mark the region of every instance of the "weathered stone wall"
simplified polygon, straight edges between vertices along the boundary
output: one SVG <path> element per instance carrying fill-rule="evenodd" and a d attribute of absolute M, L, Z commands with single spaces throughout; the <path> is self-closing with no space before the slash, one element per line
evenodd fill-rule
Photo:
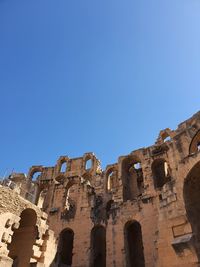
<path fill-rule="evenodd" d="M 8 246 L 12 241 L 13 230 L 19 225 L 20 215 L 24 209 L 31 208 L 37 213 L 37 224 L 40 235 L 39 241 L 34 246 L 32 259 L 36 259 L 38 266 L 44 266 L 103 267 L 107 266 L 120 267 L 180 267 L 197 266 L 200 259 L 200 212 L 199 208 L 200 182 L 200 111 L 193 117 L 182 123 L 173 131 L 168 128 L 161 131 L 158 138 L 153 146 L 136 150 L 125 156 L 120 156 L 117 163 L 107 166 L 104 171 L 100 168 L 100 163 L 93 153 L 85 153 L 83 157 L 72 159 L 66 156 L 60 157 L 54 167 L 32 166 L 27 176 L 23 174 L 13 174 L 8 178 L 16 184 L 13 190 L 2 187 L 0 189 L 0 211 L 1 239 L 0 255 L 5 255 L 7 261 L 9 251 Z M 39 177 L 34 178 L 37 172 Z"/>
<path fill-rule="evenodd" d="M 40 266 L 48 260 L 48 264 L 45 266 L 49 266 L 49 262 L 53 260 L 52 247 L 55 252 L 56 247 L 54 235 L 51 230 L 49 230 L 47 222 L 47 214 L 37 207 L 30 202 L 21 197 L 18 193 L 7 187 L 0 186 L 0 238 L 0 266 L 5 266 L 7 267 L 12 266 L 13 261 L 9 256 L 9 248 L 12 241 L 13 235 L 15 231 L 18 231 L 20 225 L 21 213 L 25 210 L 32 210 L 35 212 L 37 219 L 36 224 L 37 234 L 37 238 L 34 243 L 32 247 L 32 256 L 30 262 L 41 264 Z M 27 237 L 26 231 L 22 236 L 25 240 Z M 21 247 L 20 250 L 26 252 L 26 247 Z M 51 238 L 49 247 L 45 246 L 49 241 Z"/>

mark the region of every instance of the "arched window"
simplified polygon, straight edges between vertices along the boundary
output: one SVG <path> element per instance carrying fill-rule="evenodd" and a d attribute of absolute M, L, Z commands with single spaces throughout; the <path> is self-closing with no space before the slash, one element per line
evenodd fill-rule
<path fill-rule="evenodd" d="M 68 171 L 71 169 L 71 163 L 69 158 L 67 157 L 69 156 L 62 156 L 57 160 L 56 169 L 56 175 L 63 174 L 63 175 Z"/>
<path fill-rule="evenodd" d="M 171 177 L 170 178 L 169 166 L 167 162 L 163 159 L 156 159 L 152 164 L 152 171 L 154 184 L 154 188 L 157 189 L 161 189 L 164 185 L 165 184 L 170 181 Z"/>
<path fill-rule="evenodd" d="M 67 170 L 67 162 L 65 161 L 61 163 L 60 171 L 61 173 L 65 173 Z"/>
<path fill-rule="evenodd" d="M 200 129 L 195 135 L 192 140 L 190 144 L 189 150 L 189 154 L 196 153 L 199 151 L 200 151 Z"/>
<path fill-rule="evenodd" d="M 34 181 L 39 180 L 41 178 L 43 171 L 43 166 L 32 166 L 29 171 L 28 175 L 28 179 Z"/>
<path fill-rule="evenodd" d="M 171 137 L 169 135 L 163 139 L 163 142 L 171 141 Z"/>
<path fill-rule="evenodd" d="M 163 141 L 164 142 L 171 141 L 172 140 L 171 136 L 173 135 L 173 131 L 172 133 L 171 129 L 167 128 L 167 129 L 161 131 L 159 135 L 159 139 Z"/>
<path fill-rule="evenodd" d="M 200 162 L 198 162 L 191 170 L 187 176 L 185 180 L 184 185 L 183 193 L 186 211 L 188 219 L 191 224 L 192 229 L 194 237 L 194 243 L 199 262 L 200 260 L 200 209 L 200 198 L 199 200 L 200 192 Z"/>
<path fill-rule="evenodd" d="M 85 163 L 85 168 L 86 170 L 90 170 L 92 167 L 92 160 L 91 159 L 87 159 Z"/>
<path fill-rule="evenodd" d="M 117 172 L 115 168 L 111 167 L 106 173 L 106 177 L 107 185 L 106 183 L 107 191 L 109 192 L 113 190 L 115 187 L 116 189 L 117 183 Z"/>
<path fill-rule="evenodd" d="M 36 213 L 33 209 L 29 209 L 29 208 L 24 210 L 21 214 L 21 216 L 20 225 L 18 229 L 14 230 L 11 243 L 8 247 L 9 251 L 9 257 L 11 257 L 17 265 L 18 266 L 29 266 L 33 251 L 32 252 L 33 246 L 38 236 L 38 231 L 36 225 L 37 217 Z"/>
<path fill-rule="evenodd" d="M 94 226 L 91 232 L 91 248 L 90 263 L 90 267 L 106 267 L 106 231 L 105 227 L 101 226 Z"/>
<path fill-rule="evenodd" d="M 136 221 L 129 221 L 131 222 L 127 222 L 124 228 L 124 239 L 126 258 L 126 267 L 145 267 L 145 262 L 143 248 L 142 234 L 141 227 L 140 223 Z"/>
<path fill-rule="evenodd" d="M 123 192 L 123 197 L 124 201 L 131 200 L 135 199 L 136 198 L 143 193 L 144 189 L 144 182 L 142 169 L 140 161 L 139 161 L 133 157 L 126 157 L 122 162 L 122 172 Z"/>
<path fill-rule="evenodd" d="M 34 181 L 35 181 L 39 179 L 42 173 L 41 171 L 36 171 L 34 172 L 33 172 L 31 177 L 33 182 Z"/>
<path fill-rule="evenodd" d="M 107 190 L 110 191 L 113 189 L 113 176 L 114 172 L 112 171 L 108 174 L 107 181 Z"/>

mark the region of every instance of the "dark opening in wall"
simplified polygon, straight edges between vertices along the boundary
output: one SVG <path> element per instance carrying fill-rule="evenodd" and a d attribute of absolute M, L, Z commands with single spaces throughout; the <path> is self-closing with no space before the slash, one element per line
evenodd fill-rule
<path fill-rule="evenodd" d="M 106 267 L 106 231 L 105 227 L 101 226 L 96 226 L 92 229 L 91 234 L 91 250 L 90 263 L 90 267 Z"/>
<path fill-rule="evenodd" d="M 193 231 L 195 248 L 198 258 L 199 262 L 200 260 L 200 162 L 198 162 L 191 170 L 185 180 L 184 185 L 183 193 L 186 211 L 188 219 L 191 224 L 192 230 Z"/>
<path fill-rule="evenodd" d="M 161 189 L 164 185 L 165 184 L 171 180 L 168 163 L 163 159 L 156 159 L 152 164 L 152 171 L 154 184 L 154 188 L 157 189 Z"/>
<path fill-rule="evenodd" d="M 74 233 L 72 229 L 65 229 L 61 232 L 59 240 L 58 252 L 59 258 L 58 262 L 59 262 L 58 266 L 72 266 L 73 250 Z"/>
<path fill-rule="evenodd" d="M 200 151 L 200 129 L 195 135 L 192 140 L 190 144 L 189 150 L 189 154 L 198 153 L 196 152 Z"/>
<path fill-rule="evenodd" d="M 142 234 L 141 227 L 140 223 L 139 223 L 136 221 L 129 221 L 131 222 L 127 222 L 124 228 L 124 235 L 125 239 L 124 241 L 125 245 L 126 259 L 126 267 L 145 267 L 145 262 L 143 248 Z"/>
<path fill-rule="evenodd" d="M 36 226 L 37 216 L 34 210 L 30 209 L 25 209 L 21 214 L 21 216 L 20 225 L 18 229 L 14 230 L 14 231 L 11 243 L 8 247 L 9 251 L 9 256 L 13 259 L 15 264 L 18 264 L 15 266 L 29 266 L 30 264 L 30 260 L 32 256 L 33 252 L 33 246 L 35 242 L 38 237 L 38 231 Z"/>
<path fill-rule="evenodd" d="M 142 194 L 144 190 L 144 182 L 142 169 L 141 164 L 139 161 L 132 157 L 128 157 L 124 159 L 122 163 L 122 172 L 123 192 L 123 197 L 124 201 L 131 200 L 132 200 L 136 198 Z"/>

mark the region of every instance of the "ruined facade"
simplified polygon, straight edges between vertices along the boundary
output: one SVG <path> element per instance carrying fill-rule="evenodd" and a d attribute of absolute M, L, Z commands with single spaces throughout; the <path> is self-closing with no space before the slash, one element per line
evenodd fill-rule
<path fill-rule="evenodd" d="M 200 254 L 200 111 L 191 118 L 180 124 L 176 130 L 166 129 L 160 132 L 158 139 L 153 146 L 136 150 L 125 156 L 120 156 L 117 163 L 107 166 L 105 170 L 101 169 L 100 163 L 93 153 L 86 153 L 83 157 L 71 159 L 66 156 L 60 157 L 54 167 L 35 166 L 31 167 L 27 176 L 22 173 L 13 173 L 3 181 L 0 190 L 0 267 L 7 267 L 15 266 L 22 267 L 34 266 L 45 267 L 111 267 L 194 267 L 199 266 Z"/>

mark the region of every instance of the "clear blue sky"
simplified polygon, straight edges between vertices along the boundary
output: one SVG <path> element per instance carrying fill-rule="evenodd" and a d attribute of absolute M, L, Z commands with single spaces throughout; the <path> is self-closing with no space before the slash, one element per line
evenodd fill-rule
<path fill-rule="evenodd" d="M 93 151 L 104 165 L 116 162 L 119 155 L 127 154 L 135 149 L 153 144 L 160 130 L 167 127 L 176 128 L 177 124 L 189 117 L 200 109 L 200 0 L 192 0 L 50 0 L 0 0 L 0 121 L 1 125 L 0 144 L 0 175 L 10 171 L 27 172 L 30 165 L 54 165 L 59 155 L 68 155 L 72 157 L 82 156 L 84 152 Z"/>

